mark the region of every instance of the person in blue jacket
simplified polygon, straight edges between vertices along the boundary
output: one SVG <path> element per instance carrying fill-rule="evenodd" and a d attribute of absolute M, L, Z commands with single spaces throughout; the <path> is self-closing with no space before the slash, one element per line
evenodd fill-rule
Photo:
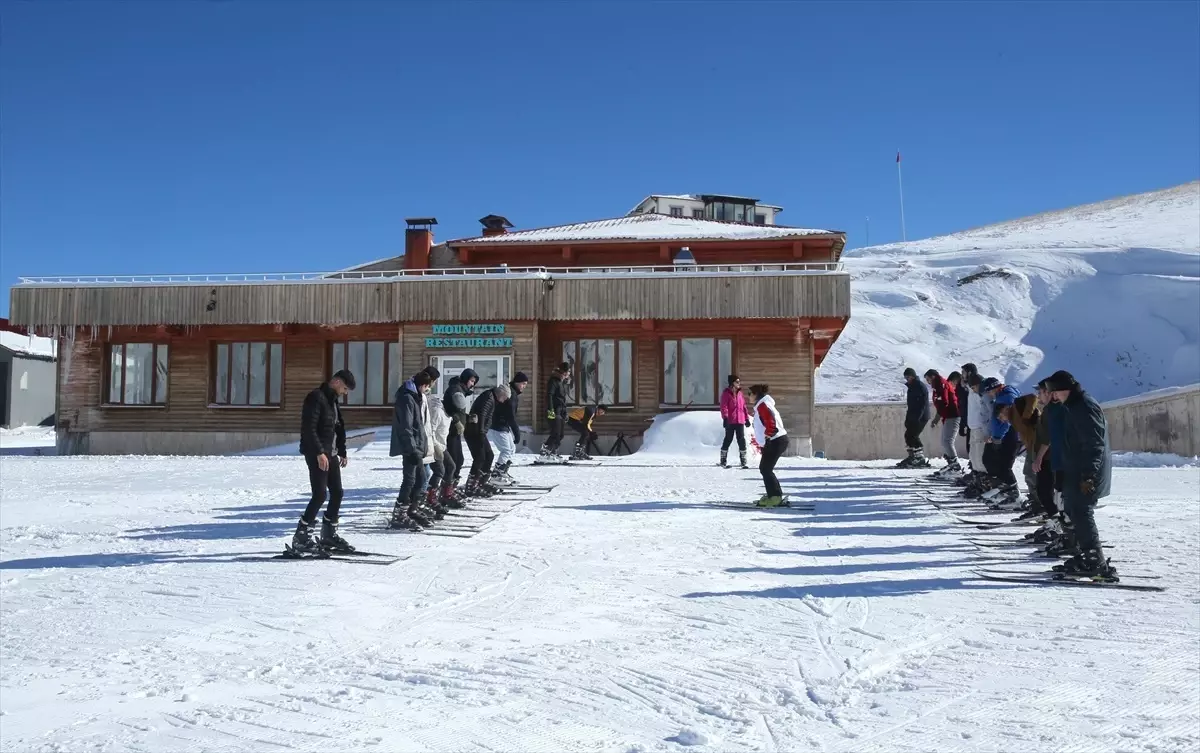
<path fill-rule="evenodd" d="M 988 437 L 984 455 L 984 461 L 987 472 L 998 483 L 999 497 L 992 500 L 997 506 L 1008 506 L 1018 502 L 1020 496 L 1015 475 L 1012 469 L 1020 444 L 1018 433 L 1012 430 L 1010 416 L 1019 393 L 1015 388 L 1001 383 L 998 379 L 992 377 L 984 380 L 981 385 L 981 392 L 991 404 L 991 419 L 988 425 Z"/>
<path fill-rule="evenodd" d="M 1062 496 L 1065 514 L 1072 520 L 1077 548 L 1073 557 L 1053 569 L 1064 573 L 1116 581 L 1116 571 L 1105 558 L 1094 516 L 1094 509 L 1099 499 L 1109 495 L 1111 486 L 1111 452 L 1106 418 L 1102 409 L 1069 372 L 1059 370 L 1043 381 L 1052 401 L 1062 406 L 1061 446 Z"/>

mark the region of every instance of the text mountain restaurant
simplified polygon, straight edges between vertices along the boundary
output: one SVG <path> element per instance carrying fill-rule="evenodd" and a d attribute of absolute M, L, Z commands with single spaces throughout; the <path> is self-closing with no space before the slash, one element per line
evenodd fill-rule
<path fill-rule="evenodd" d="M 485 216 L 482 236 L 433 244 L 433 218 L 409 220 L 404 255 L 333 273 L 22 279 L 11 293 L 11 322 L 60 339 L 56 429 L 61 453 L 217 454 L 297 442 L 301 402 L 308 391 L 342 367 L 358 377 L 343 411 L 349 429 L 388 425 L 395 391 L 406 377 L 432 363 L 448 378 L 469 366 L 480 374 L 480 387 L 492 386 L 522 370 L 532 378 L 517 418 L 534 430 L 524 443 L 535 448 L 546 431 L 543 390 L 551 370 L 563 360 L 573 365 L 572 404 L 608 404 L 611 410 L 597 425 L 602 453 L 621 432 L 635 449 L 654 415 L 677 410 L 715 410 L 728 373 L 769 384 L 792 439 L 791 453 L 810 454 L 814 373 L 850 316 L 850 283 L 838 260 L 846 239 L 841 232 L 709 219 L 696 210 L 694 218 L 637 210 L 626 217 L 520 231 L 498 215 Z M 723 208 L 755 203 L 753 198 L 697 197 Z M 761 218 L 749 205 L 742 216 Z"/>

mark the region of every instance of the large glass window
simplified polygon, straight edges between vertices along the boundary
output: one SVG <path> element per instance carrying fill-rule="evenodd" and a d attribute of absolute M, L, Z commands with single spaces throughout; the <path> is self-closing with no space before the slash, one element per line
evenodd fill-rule
<path fill-rule="evenodd" d="M 347 369 L 355 376 L 356 388 L 343 397 L 342 404 L 353 406 L 385 406 L 393 404 L 395 394 L 400 386 L 400 351 L 398 342 L 376 341 L 347 341 L 330 343 L 330 375 L 341 369 Z"/>
<path fill-rule="evenodd" d="M 585 405 L 630 405 L 634 404 L 633 387 L 633 343 L 629 340 L 601 339 L 583 339 L 562 342 L 562 360 L 571 365 L 572 382 L 567 391 L 567 399 L 570 404 Z"/>
<path fill-rule="evenodd" d="M 663 374 L 662 403 L 668 405 L 680 405 L 709 406 L 717 404 L 726 378 L 733 370 L 733 354 L 732 341 L 728 339 L 700 338 L 684 338 L 663 341 Z"/>
<path fill-rule="evenodd" d="M 110 344 L 107 353 L 107 370 L 106 403 L 113 405 L 166 405 L 168 386 L 168 364 L 169 346 L 165 344 L 137 343 Z"/>
<path fill-rule="evenodd" d="M 434 383 L 432 393 L 440 397 L 450 379 L 459 376 L 464 369 L 470 368 L 478 374 L 479 380 L 475 387 L 473 395 L 478 395 L 485 389 L 490 389 L 502 383 L 507 384 L 512 379 L 511 357 L 495 355 L 479 356 L 451 355 L 430 356 L 430 364 L 438 368 L 441 375 Z"/>
<path fill-rule="evenodd" d="M 279 406 L 282 400 L 283 366 L 283 344 L 278 342 L 233 342 L 216 344 L 212 378 L 212 404 L 226 406 Z"/>

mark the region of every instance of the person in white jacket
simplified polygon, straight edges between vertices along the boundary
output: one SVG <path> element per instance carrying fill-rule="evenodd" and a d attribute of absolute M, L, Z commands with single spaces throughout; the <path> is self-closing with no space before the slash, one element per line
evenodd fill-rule
<path fill-rule="evenodd" d="M 986 472 L 983 460 L 983 456 L 989 434 L 988 427 L 990 420 L 990 413 L 980 392 L 981 377 L 977 374 L 972 374 L 968 379 L 968 386 L 970 390 L 967 409 L 967 424 L 969 431 L 969 458 L 970 470 L 977 475 Z"/>
<path fill-rule="evenodd" d="M 749 387 L 755 403 L 753 413 L 754 429 L 756 442 L 762 448 L 759 468 L 766 488 L 766 493 L 756 504 L 761 507 L 773 507 L 788 506 L 788 501 L 784 496 L 778 480 L 774 472 L 774 468 L 778 460 L 787 449 L 789 442 L 781 417 L 769 392 L 769 386 L 765 384 L 756 384 Z"/>
<path fill-rule="evenodd" d="M 429 419 L 427 423 L 431 432 L 432 459 L 426 465 L 429 479 L 425 503 L 437 512 L 444 514 L 446 508 L 460 508 L 464 506 L 454 498 L 453 480 L 457 470 L 457 465 L 447 450 L 451 419 L 446 413 L 441 401 L 429 400 Z M 424 369 L 436 381 L 440 376 L 440 372 L 433 365 Z"/>

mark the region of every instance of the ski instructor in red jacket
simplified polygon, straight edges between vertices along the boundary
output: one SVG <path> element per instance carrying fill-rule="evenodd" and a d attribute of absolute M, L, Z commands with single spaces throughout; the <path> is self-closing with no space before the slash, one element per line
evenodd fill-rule
<path fill-rule="evenodd" d="M 741 388 L 741 383 L 738 375 L 728 375 L 728 387 L 723 391 L 720 401 L 720 411 L 723 421 L 725 432 L 720 454 L 720 467 L 728 468 L 727 457 L 732 441 L 736 437 L 739 449 L 741 469 L 748 469 L 745 429 L 751 424 L 745 398 Z"/>

